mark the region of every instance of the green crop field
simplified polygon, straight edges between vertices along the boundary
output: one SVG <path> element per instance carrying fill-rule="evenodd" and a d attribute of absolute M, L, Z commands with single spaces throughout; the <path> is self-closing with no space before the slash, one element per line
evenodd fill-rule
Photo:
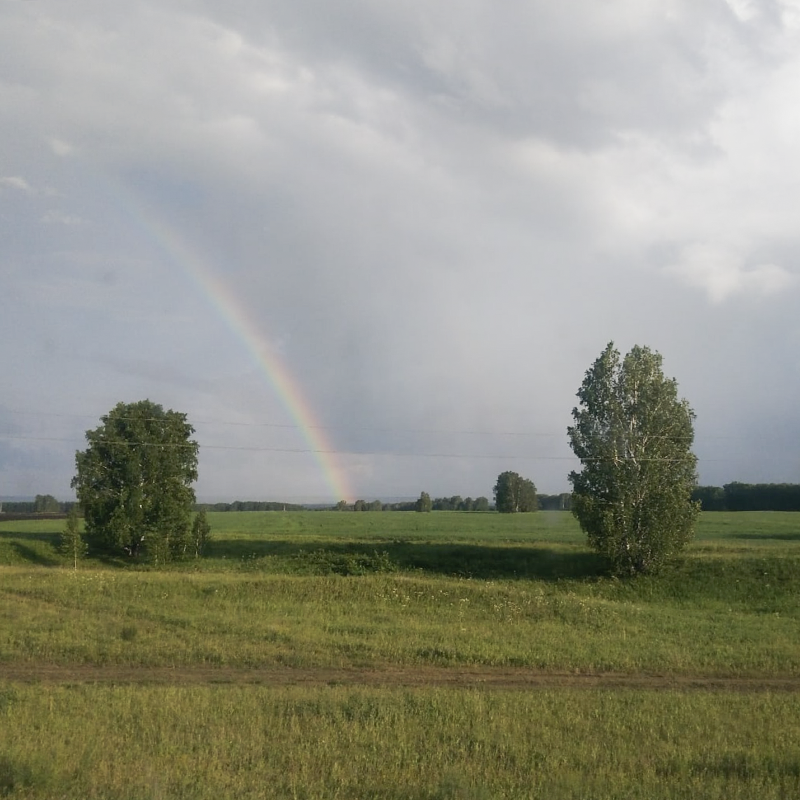
<path fill-rule="evenodd" d="M 701 516 L 694 543 L 664 574 L 625 582 L 609 578 L 569 514 L 247 512 L 210 514 L 214 540 L 208 557 L 155 570 L 147 565 L 88 558 L 75 569 L 55 548 L 63 521 L 0 521 L 0 797 L 51 798 L 247 797 L 508 798 L 779 798 L 800 796 L 800 513 L 710 513 Z"/>

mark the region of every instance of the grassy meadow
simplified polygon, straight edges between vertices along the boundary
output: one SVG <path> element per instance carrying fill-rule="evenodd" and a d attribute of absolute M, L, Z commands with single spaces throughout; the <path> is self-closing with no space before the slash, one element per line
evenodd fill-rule
<path fill-rule="evenodd" d="M 708 513 L 701 516 L 695 541 L 664 574 L 625 582 L 610 578 L 569 514 L 230 512 L 209 515 L 214 537 L 208 558 L 175 563 L 165 570 L 113 560 L 86 559 L 75 569 L 55 548 L 63 521 L 0 521 L 0 797 L 361 797 L 392 798 L 487 797 L 765 797 L 800 797 L 800 515 L 788 513 Z M 617 688 L 582 687 L 581 676 L 614 675 Z M 555 675 L 553 686 L 526 686 L 525 675 Z"/>

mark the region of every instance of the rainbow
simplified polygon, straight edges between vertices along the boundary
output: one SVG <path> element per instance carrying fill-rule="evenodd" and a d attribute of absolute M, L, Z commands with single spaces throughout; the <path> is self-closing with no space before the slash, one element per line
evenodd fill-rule
<path fill-rule="evenodd" d="M 334 500 L 352 500 L 354 496 L 349 485 L 345 471 L 338 462 L 334 448 L 326 437 L 324 428 L 317 420 L 298 383 L 278 356 L 266 343 L 260 330 L 236 296 L 195 251 L 186 244 L 176 231 L 157 218 L 126 192 L 129 202 L 125 205 L 132 206 L 139 221 L 157 244 L 191 280 L 217 314 L 242 344 L 304 438 L 309 450 L 314 456 Z"/>

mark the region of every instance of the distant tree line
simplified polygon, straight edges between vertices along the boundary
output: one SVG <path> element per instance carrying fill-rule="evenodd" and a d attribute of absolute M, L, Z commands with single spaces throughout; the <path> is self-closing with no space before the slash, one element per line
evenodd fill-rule
<path fill-rule="evenodd" d="M 463 511 L 467 512 L 476 511 L 480 511 L 484 512 L 490 510 L 490 506 L 488 498 L 481 496 L 477 498 L 468 497 L 464 498 L 456 494 L 456 496 L 435 498 L 432 501 L 432 510 L 451 511 Z"/>
<path fill-rule="evenodd" d="M 305 509 L 303 505 L 272 501 L 263 502 L 261 501 L 235 501 L 230 503 L 216 503 L 212 504 L 204 503 L 195 504 L 193 508 L 197 511 L 229 512 L 242 511 L 301 511 Z"/>
<path fill-rule="evenodd" d="M 720 487 L 710 486 L 698 486 L 693 490 L 692 499 L 700 502 L 702 509 L 706 511 L 800 511 L 800 484 L 752 484 L 733 482 Z"/>
<path fill-rule="evenodd" d="M 0 504 L 3 513 L 8 515 L 25 514 L 47 514 L 64 516 L 69 513 L 72 508 L 77 504 L 73 501 L 61 502 L 51 495 L 48 494 L 44 495 L 36 495 L 34 501 L 5 501 Z"/>
<path fill-rule="evenodd" d="M 379 500 L 368 501 L 361 499 L 355 501 L 352 507 L 352 510 L 357 512 L 370 511 L 384 511 L 384 504 Z"/>
<path fill-rule="evenodd" d="M 572 493 L 561 493 L 552 495 L 542 494 L 537 494 L 538 509 L 551 511 L 556 510 L 570 511 L 572 508 Z"/>
<path fill-rule="evenodd" d="M 339 501 L 333 510 L 340 511 L 421 511 L 425 512 L 434 510 L 441 511 L 487 511 L 492 510 L 487 497 L 474 498 L 470 497 L 463 498 L 459 495 L 449 497 L 431 498 L 427 492 L 422 492 L 419 499 L 412 501 L 403 501 L 392 503 L 383 503 L 379 500 L 368 501 L 360 499 L 351 504 L 344 501 Z"/>
<path fill-rule="evenodd" d="M 420 500 L 385 503 L 379 500 L 357 500 L 351 504 L 341 500 L 333 509 L 342 511 L 409 511 L 422 510 L 476 512 L 488 512 L 496 509 L 485 496 L 463 498 L 459 495 L 431 498 L 428 493 L 422 492 L 422 502 L 425 508 L 419 509 Z M 49 495 L 37 495 L 33 501 L 21 501 L 3 502 L 0 511 L 8 515 L 50 514 L 65 516 L 77 505 L 74 501 L 60 501 Z M 275 501 L 235 501 L 215 503 L 194 503 L 193 511 L 220 512 L 259 511 L 301 511 L 307 509 L 305 505 Z M 536 494 L 537 508 L 544 510 L 571 510 L 571 493 L 552 494 Z M 712 489 L 720 493 L 724 490 L 713 487 L 699 487 L 703 489 Z"/>
<path fill-rule="evenodd" d="M 692 493 L 692 500 L 700 502 L 703 511 L 800 511 L 800 484 L 752 484 L 733 482 L 722 486 L 697 486 Z M 377 500 L 358 500 L 352 504 L 342 500 L 335 506 L 335 510 L 354 511 L 415 511 L 420 510 L 482 512 L 496 510 L 485 496 L 475 498 L 458 496 L 430 498 L 424 491 L 418 500 L 387 503 Z M 32 501 L 5 501 L 0 506 L 3 515 L 51 514 L 65 516 L 77 505 L 74 501 L 60 501 L 48 494 L 38 495 Z M 228 503 L 194 503 L 194 511 L 219 512 L 244 511 L 303 511 L 306 507 L 300 504 L 271 501 L 236 501 Z M 571 511 L 573 497 L 571 493 L 545 494 L 536 493 L 536 507 L 540 510 Z M 419 508 L 421 500 L 424 508 Z"/>

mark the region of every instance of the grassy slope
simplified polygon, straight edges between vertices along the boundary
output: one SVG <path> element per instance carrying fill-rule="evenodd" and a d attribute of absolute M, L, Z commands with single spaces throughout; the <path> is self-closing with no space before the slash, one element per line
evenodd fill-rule
<path fill-rule="evenodd" d="M 337 667 L 429 664 L 519 666 L 562 671 L 659 672 L 706 675 L 796 674 L 800 669 L 800 553 L 795 514 L 706 515 L 690 552 L 662 576 L 622 583 L 602 576 L 602 563 L 586 549 L 571 516 L 557 513 L 513 516 L 456 514 L 242 514 L 218 514 L 212 520 L 217 538 L 210 559 L 180 564 L 164 572 L 85 562 L 77 572 L 67 568 L 53 548 L 53 535 L 37 524 L 8 523 L 11 530 L 0 534 L 0 557 L 13 565 L 1 569 L 0 662 L 96 663 L 101 664 Z"/>

